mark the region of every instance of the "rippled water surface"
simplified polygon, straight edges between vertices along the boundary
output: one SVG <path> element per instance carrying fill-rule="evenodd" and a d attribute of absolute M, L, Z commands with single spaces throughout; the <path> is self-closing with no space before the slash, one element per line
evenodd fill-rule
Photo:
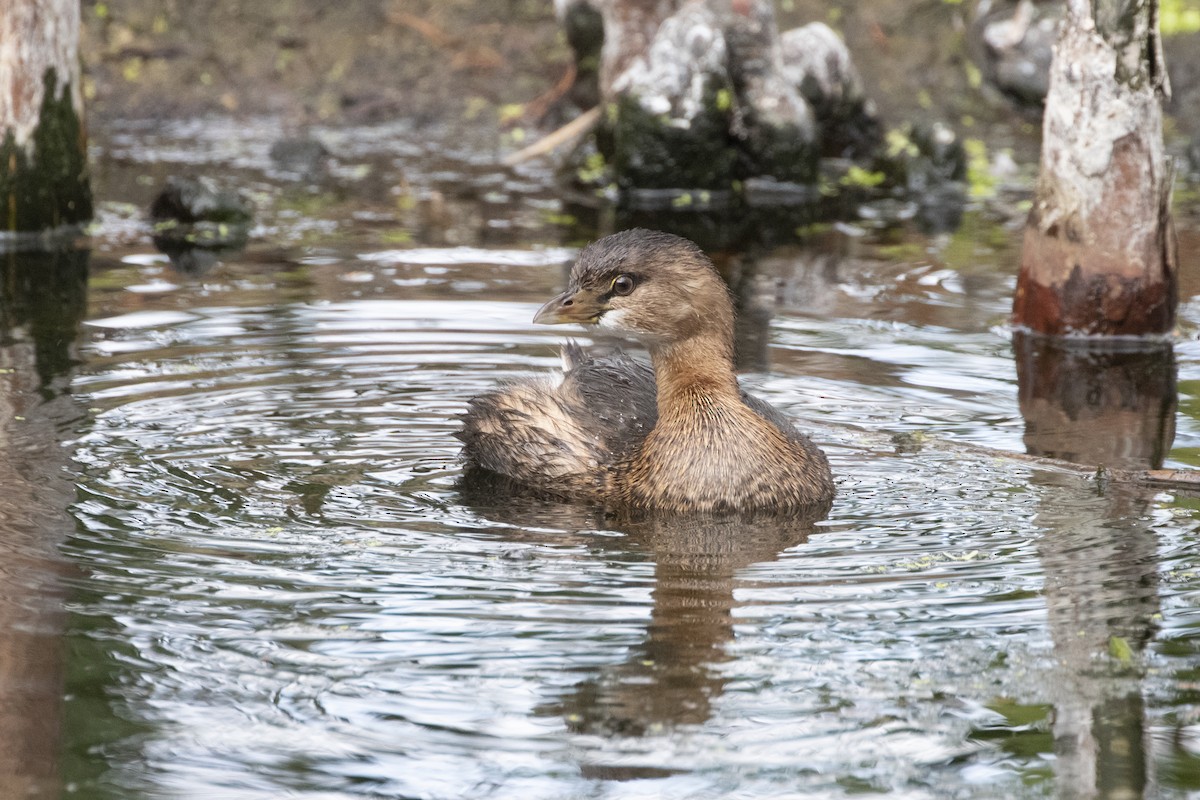
<path fill-rule="evenodd" d="M 136 214 L 108 204 L 68 377 L 70 407 L 56 416 L 76 489 L 67 541 L 62 778 L 68 795 L 89 798 L 705 798 L 1086 796 L 1089 787 L 1184 797 L 1200 788 L 1197 501 L 1024 458 L 1029 438 L 1006 315 L 1015 274 L 1014 239 L 982 210 L 970 211 L 960 233 L 931 236 L 836 227 L 757 255 L 716 253 L 740 300 L 745 384 L 799 418 L 832 458 L 840 495 L 827 519 L 620 525 L 588 509 L 460 491 L 455 419 L 471 396 L 506 378 L 555 367 L 563 330 L 532 326 L 532 311 L 558 288 L 579 240 L 542 174 L 473 179 L 470 198 L 441 191 L 474 169 L 461 159 L 445 177 L 418 151 L 372 167 L 411 172 L 413 206 L 382 190 L 297 219 L 285 200 L 271 200 L 256 244 L 199 274 L 179 272 L 140 235 Z M 1198 445 L 1199 308 L 1188 304 L 1175 350 L 1179 395 L 1167 466 L 1188 466 Z M 444 200 L 457 223 L 435 231 L 411 221 Z M 137 186 L 136 173 L 112 166 L 106 186 Z M 352 177 L 356 150 L 337 167 Z M 259 167 L 220 155 L 250 175 Z"/>

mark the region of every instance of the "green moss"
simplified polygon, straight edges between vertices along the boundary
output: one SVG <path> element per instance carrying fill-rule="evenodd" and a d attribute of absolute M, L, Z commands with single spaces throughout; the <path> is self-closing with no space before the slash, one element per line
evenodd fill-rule
<path fill-rule="evenodd" d="M 703 111 L 690 121 L 689 127 L 679 127 L 644 109 L 635 96 L 623 96 L 618 102 L 612 138 L 614 149 L 612 161 L 617 182 L 624 188 L 652 188 L 727 189 L 734 178 L 737 155 L 729 140 L 730 111 L 720 111 L 719 94 L 732 88 L 716 80 L 710 80 L 703 97 Z"/>
<path fill-rule="evenodd" d="M 928 257 L 926 249 L 920 244 L 913 242 L 903 242 L 898 244 L 882 245 L 876 248 L 876 252 L 883 258 L 892 262 L 916 262 Z"/>
<path fill-rule="evenodd" d="M 549 225 L 561 227 L 571 227 L 579 224 L 578 218 L 572 214 L 552 211 L 546 211 L 541 215 L 543 221 Z"/>
<path fill-rule="evenodd" d="M 1180 209 L 1200 204 L 1200 182 L 1189 182 L 1186 175 L 1177 179 L 1173 191 L 1172 199 L 1174 208 L 1178 214 Z"/>
<path fill-rule="evenodd" d="M 585 159 L 583 165 L 577 169 L 577 177 L 582 184 L 589 185 L 597 184 L 606 178 L 607 170 L 607 164 L 603 155 L 599 152 L 592 152 Z"/>
<path fill-rule="evenodd" d="M 814 222 L 796 227 L 793 232 L 796 237 L 803 239 L 825 234 L 833 229 L 833 224 L 826 222 Z"/>
<path fill-rule="evenodd" d="M 889 129 L 885 135 L 886 147 L 885 153 L 888 158 L 894 159 L 902 157 L 913 158 L 919 154 L 919 150 L 906 131 L 901 129 Z"/>
<path fill-rule="evenodd" d="M 842 185 L 850 187 L 872 188 L 880 185 L 885 181 L 886 177 L 884 173 L 879 171 L 869 171 L 857 165 L 851 165 L 840 181 Z"/>
<path fill-rule="evenodd" d="M 970 196 L 975 199 L 981 199 L 995 196 L 997 180 L 992 173 L 986 143 L 979 139 L 969 138 L 962 141 L 967 157 L 967 174 Z"/>
<path fill-rule="evenodd" d="M 5 130 L 0 146 L 0 230 L 11 232 L 36 232 L 84 222 L 92 217 L 92 203 L 86 159 L 86 143 L 82 124 L 73 106 L 70 85 L 65 85 L 60 93 L 55 69 L 48 69 L 44 76 L 44 92 L 38 125 L 27 146 L 18 145 L 13 130 Z"/>
<path fill-rule="evenodd" d="M 973 89 L 979 89 L 983 82 L 982 72 L 972 62 L 968 61 L 963 63 L 966 71 L 967 83 Z"/>
<path fill-rule="evenodd" d="M 885 146 L 872 163 L 873 169 L 883 172 L 887 179 L 885 185 L 904 187 L 910 192 L 919 193 L 932 186 L 942 185 L 948 182 L 965 182 L 968 178 L 968 155 L 961 140 L 950 131 L 935 123 L 920 125 L 907 125 L 900 129 L 889 130 L 885 136 Z M 986 160 L 986 150 L 982 154 Z"/>
<path fill-rule="evenodd" d="M 277 202 L 277 207 L 281 210 L 291 211 L 305 217 L 333 216 L 335 210 L 344 202 L 344 198 L 335 192 L 314 192 L 303 190 L 299 191 L 290 191 L 280 196 Z M 415 204 L 415 198 L 408 207 L 412 208 Z"/>
<path fill-rule="evenodd" d="M 674 208 L 687 208 L 691 206 L 694 201 L 691 193 L 685 192 L 672 199 L 671 203 Z"/>
<path fill-rule="evenodd" d="M 1003 261 L 1006 255 L 1013 252 L 1014 244 L 1011 234 L 1003 225 L 988 215 L 977 210 L 964 212 L 960 223 L 941 248 L 940 253 L 940 260 L 945 267 L 961 272 L 967 273 L 979 270 L 981 262 L 981 253 L 986 252 L 994 254 Z"/>
<path fill-rule="evenodd" d="M 1121 665 L 1127 667 L 1132 665 L 1134 656 L 1133 651 L 1127 640 L 1122 637 L 1116 636 L 1111 636 L 1108 643 L 1108 647 L 1109 655 Z"/>
<path fill-rule="evenodd" d="M 380 232 L 379 237 L 380 241 L 386 244 L 408 244 L 412 242 L 414 237 L 411 231 L 403 228 L 395 228 Z"/>
<path fill-rule="evenodd" d="M 767 175 L 782 181 L 813 185 L 817 180 L 819 152 L 808 132 L 795 125 L 759 125 L 752 127 L 746 138 L 738 143 L 742 150 L 741 174 L 748 176 Z"/>

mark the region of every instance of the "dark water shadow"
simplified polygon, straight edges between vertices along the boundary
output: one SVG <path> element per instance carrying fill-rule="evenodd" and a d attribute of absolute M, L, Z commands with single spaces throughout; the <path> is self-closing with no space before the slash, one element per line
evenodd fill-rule
<path fill-rule="evenodd" d="M 616 736 L 643 736 L 685 726 L 699 726 L 709 719 L 729 679 L 718 667 L 732 658 L 726 648 L 734 639 L 733 621 L 740 571 L 751 565 L 776 560 L 782 552 L 809 539 L 815 522 L 824 517 L 829 507 L 817 507 L 787 518 L 725 519 L 668 518 L 609 523 L 608 528 L 626 533 L 625 539 L 612 540 L 625 552 L 636 551 L 654 559 L 652 607 L 644 639 L 627 653 L 623 661 L 607 666 L 578 683 L 569 694 L 541 708 L 541 713 L 561 715 L 574 732 Z"/>
<path fill-rule="evenodd" d="M 178 236 L 153 236 L 153 243 L 158 250 L 167 256 L 173 269 L 180 274 L 191 277 L 200 277 L 209 272 L 223 260 L 235 257 L 243 251 L 248 243 L 248 227 L 240 226 L 232 229 L 231 233 L 219 241 L 206 244 L 196 244 Z"/>
<path fill-rule="evenodd" d="M 82 415 L 68 392 L 70 374 L 76 362 L 75 346 L 86 309 L 87 252 L 79 250 L 0 253 L 0 542 L 0 732 L 0 797 L 52 797 L 59 792 L 58 760 L 62 727 L 62 700 L 64 675 L 62 581 L 67 569 L 57 549 L 72 526 L 65 509 L 73 499 L 66 442 L 78 428 Z"/>

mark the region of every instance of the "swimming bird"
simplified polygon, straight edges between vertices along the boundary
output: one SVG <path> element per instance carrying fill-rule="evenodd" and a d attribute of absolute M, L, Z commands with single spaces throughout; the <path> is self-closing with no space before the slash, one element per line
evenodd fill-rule
<path fill-rule="evenodd" d="M 734 369 L 734 306 L 727 287 L 705 254 L 690 240 L 662 232 L 634 229 L 606 236 L 585 247 L 572 267 L 566 290 L 540 308 L 533 322 L 549 324 L 578 323 L 633 338 L 649 350 L 649 366 L 623 353 L 595 358 L 573 343 L 563 347 L 563 372 L 508 383 L 471 400 L 459 433 L 468 470 L 485 470 L 546 495 L 599 503 L 612 510 L 714 513 L 784 511 L 830 502 L 836 490 L 825 454 L 778 410 L 740 389 Z"/>

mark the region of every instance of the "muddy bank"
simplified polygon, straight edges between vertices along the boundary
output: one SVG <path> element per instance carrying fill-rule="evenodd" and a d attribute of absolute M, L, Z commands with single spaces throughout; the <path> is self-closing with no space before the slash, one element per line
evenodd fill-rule
<path fill-rule="evenodd" d="M 517 140 L 558 123 L 569 110 L 554 111 L 548 104 L 571 59 L 549 0 L 511 0 L 495 3 L 419 0 L 343 3 L 303 0 L 264 4 L 225 0 L 205 4 L 128 0 L 119 4 L 84 2 L 84 59 L 89 113 L 98 130 L 112 119 L 187 118 L 214 113 L 276 116 L 292 129 L 315 123 L 352 125 L 395 120 L 445 124 L 493 137 L 502 133 Z M 777 4 L 781 29 L 821 19 L 843 36 L 863 75 L 867 90 L 888 123 L 937 119 L 950 123 L 964 135 L 981 137 L 1001 148 L 1037 139 L 1037 115 L 1013 105 L 982 81 L 979 68 L 968 58 L 966 38 L 975 4 L 954 4 L 933 0 L 886 0 L 849 6 L 827 0 L 786 0 Z M 1185 33 L 1167 38 L 1168 61 L 1174 78 L 1176 132 L 1192 136 L 1200 116 L 1200 33 Z"/>
<path fill-rule="evenodd" d="M 100 124 L 109 119 L 193 117 L 215 112 L 275 116 L 295 125 L 315 122 L 357 124 L 404 118 L 419 121 L 472 120 L 491 121 L 506 104 L 528 101 L 552 86 L 566 66 L 566 54 L 549 2 L 466 3 L 401 0 L 394 2 L 344 3 L 297 0 L 267 4 L 244 2 L 183 3 L 134 1 L 121 3 L 85 2 L 83 51 L 91 113 Z"/>

